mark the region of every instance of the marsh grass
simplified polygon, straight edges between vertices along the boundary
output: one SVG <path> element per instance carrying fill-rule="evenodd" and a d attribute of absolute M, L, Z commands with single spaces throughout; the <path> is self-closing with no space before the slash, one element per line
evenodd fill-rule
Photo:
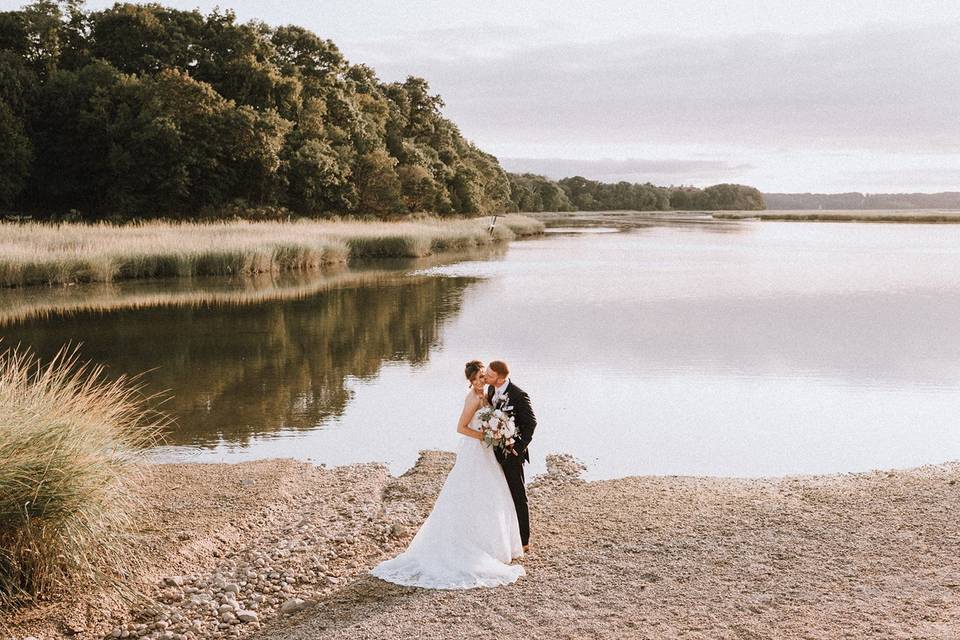
<path fill-rule="evenodd" d="M 51 287 L 21 287 L 0 289 L 0 329 L 35 319 L 62 318 L 84 313 L 109 313 L 114 311 L 169 307 L 182 308 L 234 307 L 301 299 L 339 288 L 378 286 L 395 283 L 399 279 L 408 282 L 420 279 L 414 272 L 462 260 L 486 260 L 502 254 L 505 248 L 503 244 L 492 244 L 451 253 L 436 253 L 424 258 L 377 261 L 351 267 L 335 265 L 313 270 L 202 278 L 198 280 L 159 278 Z"/>
<path fill-rule="evenodd" d="M 543 232 L 542 222 L 514 214 L 500 217 L 493 233 L 488 233 L 489 218 L 447 220 L 431 219 L 397 222 L 300 221 L 294 222 L 148 223 L 124 226 L 72 224 L 12 223 L 0 224 L 0 286 L 10 287 L 43 284 L 65 284 L 91 282 L 112 282 L 127 279 L 249 274 L 317 269 L 353 259 L 422 257 L 437 252 L 471 248 Z"/>
<path fill-rule="evenodd" d="M 837 222 L 921 223 L 934 223 L 941 224 L 960 223 L 960 210 L 930 210 L 780 210 L 711 212 L 712 218 L 728 220 L 753 219 L 776 221 Z"/>
<path fill-rule="evenodd" d="M 78 363 L 76 350 L 64 349 L 48 363 L 41 363 L 28 352 L 9 348 L 0 355 L 0 583 L 0 608 L 6 609 L 53 594 L 68 586 L 120 584 L 122 575 L 136 564 L 136 554 L 131 552 L 131 525 L 136 513 L 137 460 L 141 452 L 156 442 L 165 420 L 145 407 L 138 388 L 125 378 L 107 382 L 100 367 Z"/>

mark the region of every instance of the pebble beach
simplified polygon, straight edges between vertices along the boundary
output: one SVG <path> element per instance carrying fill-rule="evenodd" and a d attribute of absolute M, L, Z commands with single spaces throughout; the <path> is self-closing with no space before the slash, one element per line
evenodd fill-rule
<path fill-rule="evenodd" d="M 326 468 L 289 460 L 268 460 L 239 464 L 168 464 L 147 466 L 142 487 L 146 501 L 137 532 L 140 567 L 125 578 L 126 596 L 78 590 L 0 618 L 0 631 L 10 638 L 150 638 L 173 640 L 250 637 L 277 640 L 356 638 L 496 638 L 520 634 L 527 638 L 682 638 L 697 639 L 960 638 L 960 462 L 900 471 L 761 479 L 737 479 L 648 476 L 585 483 L 580 465 L 568 456 L 548 456 L 548 472 L 530 483 L 533 531 L 532 553 L 522 560 L 528 575 L 515 584 L 494 590 L 432 591 L 394 586 L 367 575 L 376 563 L 402 550 L 427 514 L 455 458 L 448 452 L 426 451 L 408 472 L 395 478 L 382 463 Z"/>

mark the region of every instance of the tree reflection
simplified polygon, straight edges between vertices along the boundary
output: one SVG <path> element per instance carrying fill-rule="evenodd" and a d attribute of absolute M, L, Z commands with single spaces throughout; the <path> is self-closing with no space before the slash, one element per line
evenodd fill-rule
<path fill-rule="evenodd" d="M 30 345 L 42 358 L 48 358 L 68 340 L 82 343 L 82 357 L 106 364 L 116 374 L 142 372 L 146 393 L 168 392 L 169 398 L 160 406 L 174 417 L 177 425 L 167 436 L 169 444 L 243 443 L 251 437 L 287 429 L 312 429 L 343 413 L 351 397 L 346 379 L 375 377 L 385 362 L 423 363 L 437 344 L 442 325 L 459 311 L 465 290 L 475 279 L 396 275 L 390 278 L 381 277 L 291 300 L 277 300 L 251 305 L 164 307 L 102 313 L 89 311 L 66 317 L 37 320 L 3 331 L 8 344 Z"/>

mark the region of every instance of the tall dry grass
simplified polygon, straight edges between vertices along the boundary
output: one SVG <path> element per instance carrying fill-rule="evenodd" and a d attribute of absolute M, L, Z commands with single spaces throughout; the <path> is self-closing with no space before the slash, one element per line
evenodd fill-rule
<path fill-rule="evenodd" d="M 357 222 L 335 221 L 183 223 L 154 222 L 122 226 L 103 224 L 0 224 L 0 286 L 102 282 L 139 278 L 242 274 L 315 269 L 351 259 L 422 257 L 436 252 L 465 249 L 543 232 L 543 223 L 520 215 L 501 216 L 492 234 L 488 232 L 489 218 L 448 220 L 434 219 L 400 222 Z"/>
<path fill-rule="evenodd" d="M 185 280 L 132 280 L 108 283 L 94 283 L 80 286 L 0 288 L 0 332 L 8 326 L 34 319 L 69 316 L 87 312 L 105 313 L 121 310 L 168 307 L 233 307 L 301 299 L 339 288 L 375 286 L 392 283 L 401 278 L 408 283 L 419 278 L 410 271 L 427 269 L 462 259 L 483 260 L 503 254 L 504 245 L 489 245 L 455 253 L 440 253 L 419 259 L 372 263 L 359 269 L 336 265 L 315 271 L 252 274 L 248 276 L 206 278 L 199 282 Z"/>
<path fill-rule="evenodd" d="M 79 364 L 75 351 L 63 350 L 50 363 L 42 364 L 30 353 L 10 348 L 0 354 L 0 607 L 7 608 L 50 594 L 68 585 L 90 585 L 113 581 L 136 560 L 129 547 L 129 529 L 137 507 L 135 488 L 138 453 L 155 443 L 164 420 L 144 408 L 137 389 L 124 378 L 109 383 L 100 367 Z"/>

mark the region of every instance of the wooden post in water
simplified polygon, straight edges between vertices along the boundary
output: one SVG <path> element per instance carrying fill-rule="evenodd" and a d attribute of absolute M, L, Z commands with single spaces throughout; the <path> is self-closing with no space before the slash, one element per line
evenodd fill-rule
<path fill-rule="evenodd" d="M 498 216 L 497 215 L 493 215 L 492 217 L 492 221 L 488 230 L 488 232 L 492 235 L 494 231 L 496 224 Z"/>

